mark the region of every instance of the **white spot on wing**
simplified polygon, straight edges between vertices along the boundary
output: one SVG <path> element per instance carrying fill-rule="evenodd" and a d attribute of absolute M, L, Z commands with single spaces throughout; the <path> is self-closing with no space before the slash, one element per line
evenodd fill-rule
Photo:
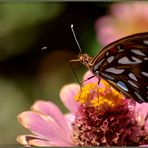
<path fill-rule="evenodd" d="M 148 60 L 148 57 L 144 57 L 144 60 Z"/>
<path fill-rule="evenodd" d="M 135 64 L 142 63 L 142 61 L 134 57 L 131 58 L 136 61 L 130 61 L 127 57 L 123 57 L 119 59 L 118 62 L 120 64 Z"/>
<path fill-rule="evenodd" d="M 145 56 L 146 56 L 143 52 L 137 49 L 133 49 L 130 51 L 138 55 Z"/>
<path fill-rule="evenodd" d="M 129 73 L 129 77 L 134 80 L 137 81 L 138 81 L 136 77 L 133 73 Z"/>
<path fill-rule="evenodd" d="M 111 76 L 107 74 L 103 73 L 101 73 L 103 77 L 110 80 L 114 80 L 114 77 Z"/>
<path fill-rule="evenodd" d="M 110 55 L 109 54 L 108 50 L 106 53 L 106 56 Z"/>
<path fill-rule="evenodd" d="M 118 52 L 123 52 L 124 50 L 125 49 L 122 49 L 118 50 Z"/>
<path fill-rule="evenodd" d="M 124 69 L 119 69 L 111 67 L 111 68 L 106 69 L 105 71 L 108 72 L 115 74 L 120 74 L 124 72 Z"/>
<path fill-rule="evenodd" d="M 94 66 L 93 70 L 96 71 L 102 63 L 104 60 L 103 58 L 101 61 L 100 61 L 96 64 Z"/>
<path fill-rule="evenodd" d="M 119 86 L 119 87 L 128 92 L 128 88 L 126 86 L 124 82 L 120 81 L 116 84 Z"/>
<path fill-rule="evenodd" d="M 144 40 L 143 43 L 147 45 L 148 45 L 148 40 Z"/>
<path fill-rule="evenodd" d="M 143 98 L 139 95 L 139 92 L 138 94 L 135 90 L 134 92 L 138 99 L 144 102 Z"/>
<path fill-rule="evenodd" d="M 148 77 L 148 73 L 146 72 L 141 72 L 144 76 Z"/>
<path fill-rule="evenodd" d="M 118 52 L 121 52 L 125 50 L 123 49 L 122 49 L 120 45 L 117 46 Z"/>
<path fill-rule="evenodd" d="M 135 49 L 134 49 L 130 51 L 138 55 L 145 56 L 146 56 L 142 51 Z"/>
<path fill-rule="evenodd" d="M 142 60 L 139 59 L 133 56 L 132 55 L 132 59 L 135 60 L 136 63 L 142 63 Z"/>
<path fill-rule="evenodd" d="M 107 62 L 110 63 L 114 60 L 114 56 L 111 56 L 107 58 Z"/>
<path fill-rule="evenodd" d="M 133 86 L 137 88 L 139 88 L 135 83 L 129 80 L 128 79 L 128 83 L 129 83 Z"/>

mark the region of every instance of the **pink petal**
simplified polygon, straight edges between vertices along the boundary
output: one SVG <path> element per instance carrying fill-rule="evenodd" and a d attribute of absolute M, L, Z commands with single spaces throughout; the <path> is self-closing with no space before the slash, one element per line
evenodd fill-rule
<path fill-rule="evenodd" d="M 87 71 L 84 76 L 83 78 L 83 80 L 86 80 L 88 81 L 86 81 L 84 82 L 84 84 L 92 83 L 97 82 L 98 82 L 99 85 L 98 86 L 99 88 L 106 87 L 102 82 L 101 84 L 101 78 L 99 83 L 99 78 L 96 77 L 96 76 L 92 78 L 91 79 L 87 80 L 87 79 L 91 77 L 92 76 L 93 76 L 92 72 L 88 71 Z"/>
<path fill-rule="evenodd" d="M 143 104 L 136 103 L 136 106 L 137 110 L 140 110 L 140 113 L 141 111 L 144 117 L 148 114 L 148 103 L 141 103 Z"/>
<path fill-rule="evenodd" d="M 74 122 L 75 118 L 76 117 L 72 114 L 69 113 L 65 115 L 65 118 L 69 127 L 70 130 L 72 130 L 72 123 Z"/>
<path fill-rule="evenodd" d="M 18 117 L 18 120 L 25 128 L 29 129 L 33 133 L 44 139 L 49 141 L 49 139 L 52 143 L 56 143 L 60 145 L 72 145 L 72 141 L 69 135 L 67 135 L 51 117 L 46 115 L 35 112 L 27 111 L 29 112 L 25 112 L 21 113 Z"/>
<path fill-rule="evenodd" d="M 41 101 L 36 101 L 32 107 L 32 110 L 37 111 L 38 111 L 47 115 L 51 116 L 57 123 L 57 125 L 58 123 L 60 127 L 64 130 L 67 135 L 69 135 L 70 131 L 68 127 L 67 123 L 62 112 L 60 110 L 56 105 L 49 101 L 43 101 L 39 100 Z"/>
<path fill-rule="evenodd" d="M 118 27 L 116 22 L 109 16 L 105 16 L 100 18 L 96 21 L 95 26 L 95 27 L 97 35 L 98 42 L 99 42 L 104 46 L 105 46 L 110 43 L 114 41 L 119 38 L 120 38 L 120 33 L 118 36 L 118 31 L 119 33 L 118 28 L 120 27 Z"/>
<path fill-rule="evenodd" d="M 141 147 L 148 147 L 148 145 L 140 145 L 142 146 L 138 146 Z"/>
<path fill-rule="evenodd" d="M 92 72 L 88 71 L 87 71 L 84 76 L 83 78 L 83 82 L 85 79 L 86 81 L 82 83 L 84 84 L 93 83 L 94 82 L 98 82 L 99 81 L 97 77 L 95 76 L 92 78 L 88 80 L 87 79 L 91 77 L 92 76 L 93 76 Z"/>
<path fill-rule="evenodd" d="M 63 87 L 60 92 L 60 97 L 64 104 L 69 110 L 71 112 L 72 112 L 74 115 L 77 110 L 78 104 L 79 103 L 75 102 L 74 97 L 78 92 L 80 90 L 80 86 L 78 84 L 72 83 L 74 84 L 70 84 L 63 86 Z"/>
<path fill-rule="evenodd" d="M 27 147 L 29 147 L 33 145 L 36 146 L 54 146 L 50 144 L 49 141 L 45 141 L 39 137 L 34 135 L 21 135 L 19 136 L 18 136 L 16 140 L 17 140 L 17 142 Z M 34 140 L 35 141 L 39 141 L 36 143 L 34 143 Z M 32 142 L 30 141 L 33 141 L 33 144 Z"/>
<path fill-rule="evenodd" d="M 50 142 L 41 140 L 39 139 L 34 139 L 29 141 L 28 140 L 29 145 L 34 146 L 47 147 L 53 146 L 51 147 L 56 146 L 62 146 L 57 144 L 55 145 L 50 144 Z"/>
<path fill-rule="evenodd" d="M 131 3 L 131 5 L 129 4 L 121 4 L 117 3 L 119 4 L 114 4 L 111 9 L 111 14 L 116 18 L 114 19 L 118 19 L 119 21 L 126 21 L 127 23 L 132 21 L 131 20 L 135 18 L 134 16 L 136 16 L 135 13 L 137 11 L 134 11 L 135 9 Z M 132 8 L 133 11 L 131 11 Z M 121 19 L 122 17 L 122 20 Z"/>
<path fill-rule="evenodd" d="M 141 103 L 143 104 L 136 103 L 136 107 L 135 105 L 136 109 L 136 110 L 140 111 L 140 114 L 141 112 L 145 120 L 146 115 L 147 117 L 148 111 L 148 103 Z M 148 118 L 145 122 L 144 120 L 145 124 L 145 129 L 148 130 Z"/>
<path fill-rule="evenodd" d="M 21 135 L 17 137 L 16 141 L 21 144 L 27 147 L 31 147 L 30 146 L 28 143 L 27 137 L 31 137 L 32 139 L 32 137 L 36 138 L 36 136 L 30 135 Z"/>

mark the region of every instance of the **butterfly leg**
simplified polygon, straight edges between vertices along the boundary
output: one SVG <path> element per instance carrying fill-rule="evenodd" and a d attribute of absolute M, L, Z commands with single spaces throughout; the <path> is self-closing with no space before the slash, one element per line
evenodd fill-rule
<path fill-rule="evenodd" d="M 96 77 L 94 75 L 84 80 L 80 81 L 81 85 L 82 84 L 87 81 L 93 78 L 94 77 Z"/>
<path fill-rule="evenodd" d="M 100 80 L 102 79 L 98 78 L 98 87 L 100 83 Z M 99 95 L 99 88 L 98 90 L 98 97 Z"/>
<path fill-rule="evenodd" d="M 100 78 L 98 78 L 98 86 L 100 83 Z"/>

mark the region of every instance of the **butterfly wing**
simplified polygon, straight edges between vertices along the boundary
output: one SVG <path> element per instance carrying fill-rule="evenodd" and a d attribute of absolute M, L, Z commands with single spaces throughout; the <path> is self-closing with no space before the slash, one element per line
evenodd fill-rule
<path fill-rule="evenodd" d="M 132 35 L 121 39 L 114 42 L 103 48 L 93 60 L 91 63 L 92 67 L 92 72 L 96 75 L 101 77 L 107 81 L 116 89 L 126 96 L 128 98 L 132 98 L 138 102 L 140 103 L 144 102 L 148 102 L 148 49 L 148 32 L 144 33 L 141 33 Z"/>

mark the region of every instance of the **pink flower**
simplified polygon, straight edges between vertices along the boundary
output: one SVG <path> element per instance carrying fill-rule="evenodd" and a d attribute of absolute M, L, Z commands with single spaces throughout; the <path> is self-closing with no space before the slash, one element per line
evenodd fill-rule
<path fill-rule="evenodd" d="M 58 107 L 53 103 L 49 101 L 45 101 L 41 100 L 35 102 L 31 108 L 31 111 L 27 111 L 22 113 L 18 116 L 18 121 L 19 121 L 21 125 L 30 130 L 33 134 L 31 135 L 22 135 L 17 137 L 17 141 L 21 144 L 25 145 L 26 146 L 32 146 L 30 145 L 37 146 L 73 146 L 75 145 L 72 140 L 72 129 L 71 125 L 74 120 L 74 116 L 77 109 L 77 104 L 73 99 L 74 96 L 78 90 L 79 89 L 79 85 L 75 84 L 71 84 L 63 87 L 60 93 L 61 98 L 66 107 L 68 108 L 70 112 L 64 115 Z"/>
<path fill-rule="evenodd" d="M 118 39 L 128 35 L 140 32 L 147 32 L 148 30 L 148 3 L 146 2 L 131 2 L 129 3 L 123 3 L 113 4 L 111 7 L 110 14 L 98 19 L 96 22 L 95 27 L 96 29 L 98 42 L 99 42 L 104 46 Z"/>
<path fill-rule="evenodd" d="M 61 99 L 65 105 L 69 109 L 69 113 L 64 115 L 56 105 L 49 101 L 36 101 L 29 111 L 24 112 L 18 115 L 18 121 L 26 128 L 30 130 L 34 134 L 30 135 L 22 135 L 17 137 L 17 141 L 21 144 L 28 146 L 130 146 L 138 146 L 148 144 L 148 138 L 147 140 L 148 132 L 148 126 L 144 119 L 147 114 L 147 104 L 141 104 L 139 105 L 129 99 L 126 99 L 115 90 L 111 87 L 110 87 L 108 83 L 103 80 L 100 81 L 99 86 L 97 85 L 98 79 L 94 77 L 93 79 L 86 81 L 80 92 L 79 85 L 75 84 L 71 84 L 64 86 L 61 90 L 60 95 Z M 86 79 L 92 75 L 90 72 L 87 72 L 83 78 Z"/>

